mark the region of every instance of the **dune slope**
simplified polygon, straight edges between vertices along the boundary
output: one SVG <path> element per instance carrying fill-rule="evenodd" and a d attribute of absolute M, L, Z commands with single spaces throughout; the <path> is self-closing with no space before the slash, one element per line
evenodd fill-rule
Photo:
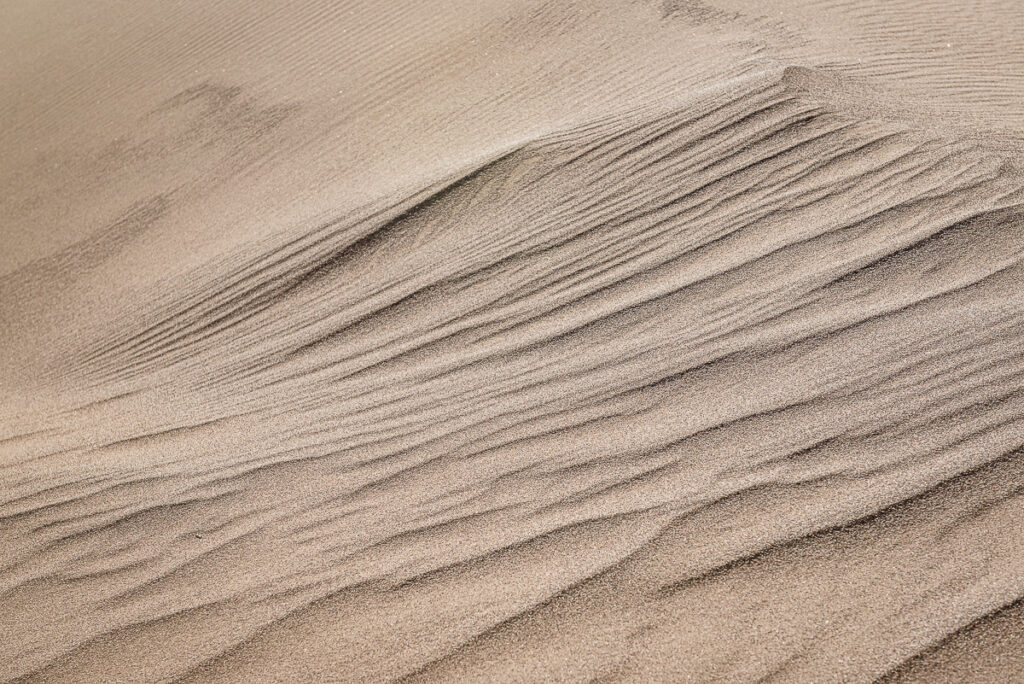
<path fill-rule="evenodd" d="M 5 153 L 3 217 L 11 249 L 0 268 L 0 676 L 5 681 L 1012 681 L 1023 673 L 1024 527 L 1024 43 L 1005 26 L 1024 19 L 1016 3 L 982 2 L 973 14 L 938 2 L 777 2 L 761 13 L 735 2 L 575 2 L 571 0 L 384 9 L 365 3 L 306 3 L 292 12 L 216 2 L 190 12 L 157 2 L 75 8 L 16 2 L 4 8 L 13 55 L 0 83 L 15 96 L 0 109 Z M 50 31 L 67 42 L 36 54 L 30 40 Z"/>

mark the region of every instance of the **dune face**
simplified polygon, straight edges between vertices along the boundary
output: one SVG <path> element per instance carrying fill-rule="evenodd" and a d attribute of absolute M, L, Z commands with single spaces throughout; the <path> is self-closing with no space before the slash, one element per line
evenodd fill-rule
<path fill-rule="evenodd" d="M 462 3 L 14 2 L 0 5 L 0 227 L 0 680 L 25 682 L 491 681 L 896 682 L 1024 681 L 1024 4 L 1008 0 L 970 2 L 802 0 L 527 0 Z"/>

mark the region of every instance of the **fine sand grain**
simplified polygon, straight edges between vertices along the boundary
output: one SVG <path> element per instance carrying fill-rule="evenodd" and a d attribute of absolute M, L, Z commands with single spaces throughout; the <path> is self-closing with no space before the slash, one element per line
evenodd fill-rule
<path fill-rule="evenodd" d="M 0 680 L 24 682 L 589 682 L 1024 682 L 1024 4 L 1015 0 L 464 0 L 326 1 L 3 0 L 0 15 Z"/>

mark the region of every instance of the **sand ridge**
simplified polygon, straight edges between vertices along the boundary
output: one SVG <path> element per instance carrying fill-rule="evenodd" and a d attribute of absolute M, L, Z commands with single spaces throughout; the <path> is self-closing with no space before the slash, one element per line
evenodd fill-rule
<path fill-rule="evenodd" d="M 1024 482 L 1024 130 L 1024 45 L 1006 27 L 1024 18 L 1015 2 L 980 2 L 974 13 L 939 2 L 774 1 L 759 9 L 726 0 L 526 1 L 514 3 L 304 3 L 286 11 L 270 4 L 9 6 L 3 108 L 3 229 L 12 249 L 0 264 L 0 673 L 4 681 L 1011 681 L 1020 674 Z"/>

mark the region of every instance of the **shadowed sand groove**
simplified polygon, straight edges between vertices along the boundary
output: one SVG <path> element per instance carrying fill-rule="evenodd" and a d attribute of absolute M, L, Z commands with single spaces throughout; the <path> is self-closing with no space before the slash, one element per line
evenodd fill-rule
<path fill-rule="evenodd" d="M 1024 129 L 1024 7 L 1013 2 L 781 0 L 756 7 L 731 0 L 532 0 L 468 3 L 236 3 L 8 3 L 0 8 L 1 224 L 7 249 L 0 266 L 0 680 L 24 682 L 479 681 L 907 682 L 1024 681 Z"/>

